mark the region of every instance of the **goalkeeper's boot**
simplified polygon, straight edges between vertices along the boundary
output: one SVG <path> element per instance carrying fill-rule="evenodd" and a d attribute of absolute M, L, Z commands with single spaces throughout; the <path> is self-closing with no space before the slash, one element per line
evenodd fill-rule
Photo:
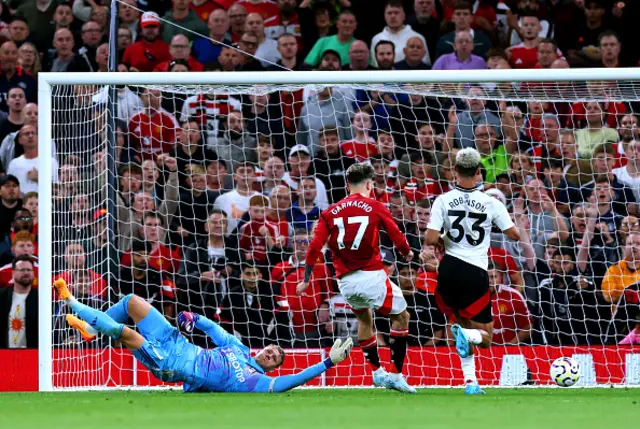
<path fill-rule="evenodd" d="M 456 349 L 458 353 L 461 358 L 465 358 L 469 356 L 470 349 L 469 342 L 466 336 L 463 331 L 462 327 L 458 324 L 454 324 L 451 328 L 452 333 L 454 337 L 456 345 Z"/>
<path fill-rule="evenodd" d="M 376 370 L 372 374 L 373 382 L 374 386 L 379 387 L 389 388 L 389 378 L 390 374 L 381 366 Z"/>
<path fill-rule="evenodd" d="M 53 284 L 54 287 L 57 293 L 59 298 L 62 300 L 66 300 L 70 299 L 72 295 L 71 294 L 67 286 L 67 284 L 65 280 L 61 278 L 58 278 Z"/>
<path fill-rule="evenodd" d="M 477 383 L 473 383 L 471 384 L 467 384 L 465 388 L 465 394 L 468 395 L 485 395 L 486 393 Z"/>
<path fill-rule="evenodd" d="M 96 336 L 95 334 L 89 331 L 89 324 L 75 316 L 70 314 L 66 315 L 66 320 L 69 326 L 77 330 L 81 335 L 83 339 L 88 342 L 93 340 Z"/>
<path fill-rule="evenodd" d="M 388 388 L 401 392 L 406 393 L 417 393 L 416 389 L 409 385 L 408 385 L 402 373 L 389 373 L 388 376 L 389 383 Z"/>

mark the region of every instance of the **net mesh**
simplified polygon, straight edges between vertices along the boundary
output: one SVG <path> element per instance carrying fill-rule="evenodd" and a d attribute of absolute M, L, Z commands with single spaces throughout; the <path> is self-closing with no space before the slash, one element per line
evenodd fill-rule
<path fill-rule="evenodd" d="M 620 341 L 633 342 L 638 315 L 638 295 L 639 223 L 636 215 L 640 198 L 640 147 L 637 141 L 638 84 L 634 82 L 567 82 L 425 85 L 262 85 L 250 86 L 182 85 L 118 87 L 116 100 L 110 100 L 107 86 L 54 86 L 52 135 L 58 169 L 53 190 L 53 276 L 67 279 L 75 295 L 87 304 L 104 310 L 129 293 L 137 293 L 173 323 L 179 311 L 197 312 L 215 320 L 253 349 L 272 343 L 295 349 L 280 373 L 298 371 L 322 359 L 335 338 L 357 337 L 357 319 L 338 290 L 330 255 L 316 267 L 310 294 L 299 298 L 294 289 L 305 271 L 301 263 L 318 213 L 347 194 L 344 173 L 353 162 L 371 162 L 376 172 L 374 198 L 386 203 L 418 258 L 411 264 L 403 260 L 383 233 L 380 244 L 390 277 L 404 292 L 411 316 L 407 365 L 410 383 L 424 385 L 457 385 L 463 382 L 447 320 L 435 304 L 436 270 L 443 249 L 422 243 L 433 199 L 452 187 L 452 159 L 459 148 L 476 147 L 482 155 L 484 190 L 505 203 L 524 236 L 520 245 L 494 230 L 490 254 L 495 345 L 479 352 L 479 378 L 486 384 L 549 383 L 548 365 L 556 356 L 573 355 L 583 364 L 583 384 L 629 382 L 636 355 Z M 114 341 L 101 337 L 86 343 L 63 321 L 70 308 L 53 300 L 53 383 L 57 388 L 163 386 Z M 363 356 L 355 349 L 349 364 L 313 382 L 322 385 L 371 385 Z M 382 359 L 388 362 L 389 324 L 384 317 L 375 318 Z M 195 333 L 188 338 L 201 347 L 215 347 L 203 333 Z M 107 104 L 115 101 L 115 130 L 110 129 Z M 113 157 L 108 144 L 112 130 L 117 137 Z M 109 162 L 113 162 L 115 181 L 109 181 Z"/>

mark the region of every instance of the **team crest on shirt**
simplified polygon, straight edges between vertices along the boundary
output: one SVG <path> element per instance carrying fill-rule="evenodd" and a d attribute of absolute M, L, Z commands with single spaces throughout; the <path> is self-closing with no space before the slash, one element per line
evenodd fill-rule
<path fill-rule="evenodd" d="M 507 312 L 507 306 L 504 304 L 500 304 L 498 307 L 498 309 L 499 313 L 503 314 Z"/>
<path fill-rule="evenodd" d="M 465 193 L 464 196 L 464 198 L 468 200 L 470 197 L 468 193 Z"/>

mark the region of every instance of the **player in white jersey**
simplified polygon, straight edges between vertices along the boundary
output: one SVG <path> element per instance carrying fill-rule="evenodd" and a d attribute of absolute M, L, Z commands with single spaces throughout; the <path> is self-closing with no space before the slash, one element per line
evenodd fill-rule
<path fill-rule="evenodd" d="M 451 326 L 461 363 L 466 385 L 465 390 L 466 394 L 485 394 L 479 386 L 475 375 L 474 346 L 485 348 L 491 345 L 493 323 L 488 276 L 487 272 L 491 230 L 493 223 L 499 228 L 512 240 L 519 241 L 520 235 L 507 210 L 501 202 L 481 191 L 477 185 L 481 178 L 481 166 L 480 155 L 474 148 L 466 148 L 457 153 L 454 172 L 456 185 L 454 189 L 438 197 L 433 204 L 425 240 L 426 244 L 436 244 L 443 240 L 446 253 L 438 267 L 438 284 L 436 290 L 436 302 L 441 311 L 448 316 L 454 315 L 457 323 Z"/>

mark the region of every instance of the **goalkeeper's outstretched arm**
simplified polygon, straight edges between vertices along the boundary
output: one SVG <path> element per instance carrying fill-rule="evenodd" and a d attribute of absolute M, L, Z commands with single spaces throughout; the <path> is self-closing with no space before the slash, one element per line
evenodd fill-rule
<path fill-rule="evenodd" d="M 313 379 L 338 363 L 346 359 L 353 345 L 353 340 L 349 337 L 346 341 L 336 340 L 330 352 L 329 356 L 323 361 L 317 364 L 311 366 L 296 374 L 276 377 L 262 377 L 258 383 L 254 392 L 263 392 L 274 393 L 284 392 L 296 387 L 300 386 Z"/>
<path fill-rule="evenodd" d="M 210 337 L 217 346 L 222 347 L 241 342 L 237 338 L 226 331 L 218 324 L 203 316 L 196 313 L 182 312 L 178 315 L 178 325 L 186 331 L 186 332 L 191 333 L 194 328 L 198 328 Z"/>

